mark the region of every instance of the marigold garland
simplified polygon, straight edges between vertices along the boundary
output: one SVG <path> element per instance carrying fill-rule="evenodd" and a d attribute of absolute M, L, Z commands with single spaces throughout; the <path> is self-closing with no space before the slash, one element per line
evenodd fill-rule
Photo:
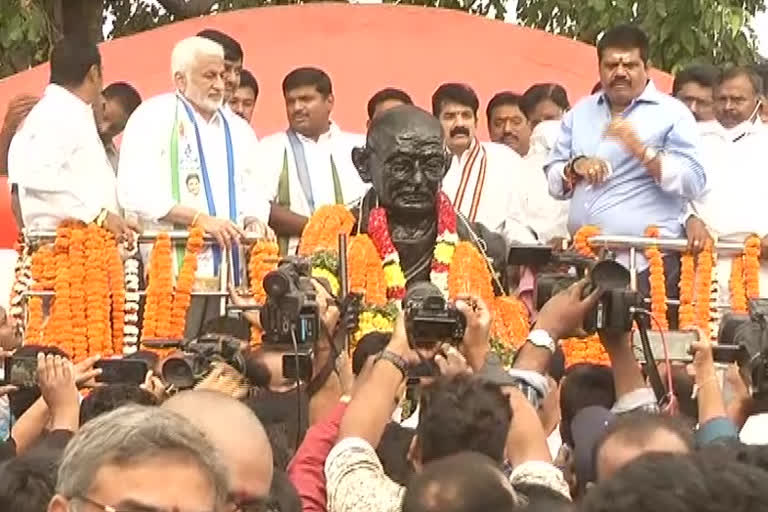
<path fill-rule="evenodd" d="M 24 295 L 29 289 L 32 283 L 31 270 L 31 257 L 29 247 L 25 244 L 19 241 L 16 245 L 18 256 L 15 268 L 15 276 L 10 298 L 9 302 L 10 308 L 10 317 L 16 334 L 22 334 L 23 330 L 25 312 L 23 304 L 24 300 Z"/>
<path fill-rule="evenodd" d="M 645 255 L 648 260 L 649 266 L 649 273 L 651 304 L 651 312 L 658 323 L 658 327 L 662 330 L 668 330 L 668 326 L 666 296 L 666 288 L 663 258 L 661 252 L 656 245 L 651 245 L 645 251 Z M 660 233 L 656 226 L 649 226 L 645 231 L 645 236 L 649 238 L 658 238 Z"/>
<path fill-rule="evenodd" d="M 191 301 L 191 293 L 194 285 L 196 272 L 198 263 L 198 257 L 204 245 L 204 231 L 198 227 L 192 227 L 189 231 L 189 236 L 187 241 L 186 248 L 181 267 L 176 282 L 176 288 L 173 299 L 170 317 L 171 324 L 170 329 L 169 336 L 174 339 L 183 339 L 185 329 L 187 312 Z"/>
<path fill-rule="evenodd" d="M 693 304 L 695 280 L 695 269 L 694 258 L 691 253 L 684 253 L 681 257 L 681 272 L 679 285 L 680 303 L 678 314 L 679 329 L 688 329 L 696 325 L 696 316 Z"/>
<path fill-rule="evenodd" d="M 515 297 L 501 296 L 494 298 L 493 307 L 494 315 L 492 329 L 492 337 L 499 339 L 502 345 L 509 349 L 516 351 L 524 344 L 530 331 L 529 316 L 528 310 L 524 303 Z"/>
<path fill-rule="evenodd" d="M 323 250 L 330 251 L 338 249 L 338 234 L 343 233 L 350 234 L 355 223 L 354 217 L 344 205 L 326 205 L 319 208 L 310 218 L 303 230 L 298 251 L 299 256 L 309 256 L 318 251 Z"/>
<path fill-rule="evenodd" d="M 72 355 L 75 359 L 87 357 L 88 351 L 86 304 L 85 278 L 86 274 L 86 233 L 82 225 L 76 225 L 70 230 L 69 251 L 69 278 L 70 300 L 70 315 L 72 326 Z"/>
<path fill-rule="evenodd" d="M 585 338 L 570 338 L 564 339 L 560 342 L 565 358 L 565 367 L 567 368 L 575 364 L 584 363 L 598 364 L 607 366 L 611 366 L 610 359 L 598 335 L 594 334 Z"/>
<path fill-rule="evenodd" d="M 591 225 L 585 225 L 578 229 L 573 238 L 574 246 L 578 253 L 586 257 L 597 258 L 598 256 L 589 243 L 589 239 L 600 234 L 600 230 L 598 227 Z"/>
<path fill-rule="evenodd" d="M 759 278 L 760 264 L 759 260 L 761 252 L 761 241 L 759 237 L 755 236 L 749 236 L 745 242 L 743 266 L 745 288 L 747 299 L 754 299 L 759 298 L 760 294 L 759 285 Z"/>
<path fill-rule="evenodd" d="M 279 256 L 279 248 L 278 244 L 272 241 L 264 240 L 258 240 L 252 246 L 248 265 L 250 289 L 253 298 L 257 304 L 263 305 L 266 299 L 266 295 L 263 285 L 263 280 L 267 273 L 277 268 Z M 254 324 L 251 328 L 251 341 L 252 345 L 257 345 L 261 343 L 261 339 L 262 331 Z"/>
<path fill-rule="evenodd" d="M 109 309 L 110 309 L 108 277 L 106 267 L 106 256 L 104 238 L 101 228 L 92 223 L 86 229 L 86 236 L 85 245 L 87 256 L 85 266 L 86 312 L 87 325 L 86 329 L 87 341 L 87 350 L 82 354 L 76 346 L 74 356 L 75 360 L 81 360 L 91 354 L 101 354 L 105 352 L 108 341 L 107 336 L 111 339 Z"/>
<path fill-rule="evenodd" d="M 731 264 L 731 271 L 729 281 L 731 313 L 747 314 L 747 300 L 744 279 L 743 275 L 744 271 L 743 266 L 743 255 L 740 254 L 733 257 Z"/>
<path fill-rule="evenodd" d="M 111 333 L 112 339 L 111 348 L 111 352 L 115 354 L 124 354 L 125 305 L 126 303 L 126 295 L 123 265 L 119 252 L 115 238 L 111 233 L 106 233 L 107 265 L 111 299 Z"/>
<path fill-rule="evenodd" d="M 172 276 L 172 265 L 171 244 L 168 232 L 159 232 L 150 255 L 149 279 L 146 292 L 144 313 L 143 317 L 141 341 L 170 335 L 170 316 L 172 304 L 172 293 L 173 289 Z"/>
<path fill-rule="evenodd" d="M 54 298 L 51 308 L 51 312 L 45 328 L 44 339 L 47 345 L 57 344 L 70 358 L 74 353 L 71 310 L 69 251 L 71 228 L 63 223 L 57 230 L 57 234 L 54 244 L 55 277 L 54 282 Z"/>
<path fill-rule="evenodd" d="M 362 294 L 364 303 L 383 307 L 387 302 L 386 291 L 386 278 L 374 243 L 366 233 L 351 237 L 348 246 L 348 258 L 349 286 L 350 292 Z"/>
<path fill-rule="evenodd" d="M 714 266 L 712 241 L 707 241 L 703 251 L 698 254 L 697 262 L 695 291 L 696 301 L 695 307 L 696 315 L 696 324 L 705 334 L 705 339 L 709 339 L 710 335 L 710 305 L 712 274 Z"/>
<path fill-rule="evenodd" d="M 27 302 L 27 310 L 28 317 L 25 335 L 25 343 L 38 345 L 43 343 L 43 298 L 38 295 L 32 295 Z M 43 291 L 43 285 L 42 285 L 47 256 L 50 252 L 50 248 L 43 247 L 32 253 L 31 270 L 32 283 L 30 287 L 31 291 Z"/>
<path fill-rule="evenodd" d="M 448 284 L 449 298 L 454 299 L 463 295 L 469 295 L 481 297 L 489 309 L 493 310 L 494 300 L 494 293 L 491 275 L 486 261 L 474 245 L 470 242 L 459 242 L 456 246 L 449 273 Z"/>

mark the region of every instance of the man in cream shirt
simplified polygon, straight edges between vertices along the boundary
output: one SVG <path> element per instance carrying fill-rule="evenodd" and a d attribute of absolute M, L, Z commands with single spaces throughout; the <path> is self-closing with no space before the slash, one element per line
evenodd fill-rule
<path fill-rule="evenodd" d="M 101 58 L 97 47 L 93 44 L 65 37 L 57 43 L 52 52 L 50 61 L 51 77 L 42 99 L 34 106 L 13 139 L 9 153 L 9 174 L 18 185 L 21 210 L 25 227 L 38 230 L 54 230 L 63 219 L 74 218 L 86 223 L 97 222 L 119 237 L 130 236 L 131 231 L 120 215 L 117 199 L 115 177 L 98 133 L 92 106 L 100 98 L 102 85 Z"/>
<path fill-rule="evenodd" d="M 272 201 L 270 224 L 277 234 L 282 254 L 294 254 L 302 231 L 309 217 L 321 206 L 332 204 L 347 204 L 359 199 L 367 189 L 352 162 L 351 153 L 353 148 L 365 145 L 365 137 L 344 132 L 329 119 L 335 102 L 330 78 L 324 71 L 313 68 L 300 68 L 288 73 L 283 82 L 283 92 L 285 100 L 289 129 L 262 139 L 260 146 L 262 157 L 261 173 L 270 179 L 269 194 Z"/>
<path fill-rule="evenodd" d="M 442 124 L 447 146 L 452 155 L 450 168 L 443 180 L 442 188 L 458 212 L 471 222 L 479 222 L 492 231 L 502 234 L 515 181 L 523 168 L 523 161 L 517 153 L 505 145 L 490 142 L 480 143 L 476 136 L 479 102 L 477 95 L 468 85 L 455 83 L 448 83 L 440 86 L 432 96 L 432 111 Z"/>
<path fill-rule="evenodd" d="M 715 113 L 718 120 L 699 123 L 701 134 L 701 149 L 708 174 L 707 189 L 701 199 L 694 203 L 695 212 L 706 224 L 712 234 L 720 241 L 743 242 L 747 236 L 755 234 L 762 238 L 762 252 L 760 270 L 760 292 L 763 297 L 768 291 L 768 218 L 765 214 L 765 192 L 768 188 L 768 175 L 761 166 L 768 156 L 768 133 L 758 116 L 763 88 L 762 78 L 748 68 L 735 67 L 726 70 L 715 86 Z M 729 285 L 732 258 L 722 254 L 718 259 L 717 271 L 721 300 L 730 300 Z"/>
<path fill-rule="evenodd" d="M 254 132 L 244 123 L 234 123 L 222 111 L 225 69 L 223 47 L 217 43 L 201 37 L 190 37 L 179 42 L 173 50 L 171 58 L 172 75 L 176 91 L 149 99 L 136 110 L 129 120 L 123 137 L 118 175 L 118 197 L 127 214 L 135 215 L 145 228 L 166 229 L 198 226 L 216 239 L 220 247 L 231 252 L 234 268 L 240 268 L 238 246 L 246 229 L 265 237 L 269 204 L 259 189 L 260 181 L 256 175 L 258 161 L 257 142 Z M 197 274 L 201 281 L 215 282 L 224 256 L 219 247 L 210 247 L 200 254 Z M 206 317 L 216 314 L 211 303 Z"/>

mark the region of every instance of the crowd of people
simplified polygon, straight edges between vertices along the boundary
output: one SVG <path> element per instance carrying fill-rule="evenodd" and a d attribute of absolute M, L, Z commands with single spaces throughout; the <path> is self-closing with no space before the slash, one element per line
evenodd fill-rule
<path fill-rule="evenodd" d="M 611 366 L 583 363 L 566 368 L 557 341 L 577 334 L 599 294 L 584 295 L 584 281 L 561 291 L 536 312 L 532 299 L 537 267 L 524 267 L 506 285 L 526 302 L 536 323 L 508 369 L 491 347 L 491 313 L 481 297 L 463 297 L 455 303 L 467 325 L 459 344 L 413 348 L 401 313 L 392 334 L 367 334 L 352 353 L 337 355 L 334 341 L 344 324 L 337 301 L 318 285 L 323 331 L 312 355 L 313 379 L 302 383 L 283 377 L 283 352 L 267 345 L 246 353 L 247 385 L 229 387 L 230 370 L 220 363 L 192 390 L 178 391 L 163 380 L 162 360 L 143 349 L 127 357 L 145 360 L 151 369 L 142 385 L 95 383 L 97 356 L 74 364 L 53 347 L 5 346 L 37 359 L 37 384 L 27 388 L 4 387 L 6 441 L 0 446 L 0 511 L 65 512 L 446 511 L 754 511 L 768 505 L 766 447 L 740 443 L 740 430 L 765 404 L 751 395 L 749 377 L 730 367 L 725 396 L 709 342 L 695 342 L 690 366 L 666 365 L 671 406 L 662 411 L 630 344 L 630 332 L 600 331 Z M 41 98 L 25 95 L 11 101 L 0 136 L 0 171 L 7 171 L 18 227 L 52 232 L 66 218 L 98 224 L 128 242 L 141 230 L 198 227 L 217 241 L 200 254 L 196 276 L 202 285 L 216 283 L 225 250 L 236 266 L 245 234 L 277 239 L 282 254 L 294 254 L 309 218 L 321 205 L 344 204 L 361 211 L 371 204 L 416 215 L 391 215 L 394 244 L 414 247 L 401 260 L 408 285 L 428 276 L 437 230 L 418 216 L 426 203 L 434 216 L 436 190 L 444 192 L 460 218 L 477 230 L 494 268 L 503 267 L 511 244 L 539 244 L 564 249 L 580 226 L 596 225 L 603 234 L 640 236 L 653 224 L 664 238 L 686 238 L 693 254 L 714 240 L 739 240 L 756 233 L 768 249 L 768 229 L 760 219 L 761 173 L 752 171 L 767 145 L 764 67 L 692 67 L 676 75 L 672 95 L 658 89 L 649 77 L 648 37 L 633 25 L 607 29 L 597 45 L 599 81 L 593 94 L 573 104 L 560 84 L 535 84 L 522 94 L 506 91 L 492 96 L 485 111 L 491 142 L 479 141 L 480 100 L 469 85 L 444 83 L 434 91 L 430 113 L 416 107 L 406 91 L 387 87 L 370 97 L 367 136 L 344 131 L 331 120 L 335 97 L 330 77 L 318 68 L 291 70 L 282 83 L 288 129 L 259 141 L 250 125 L 260 89 L 253 75 L 243 69 L 244 51 L 234 38 L 211 29 L 178 42 L 172 51 L 170 93 L 143 100 L 127 82 L 103 87 L 101 58 L 96 45 L 71 38 L 57 42 L 50 58 L 51 79 Z M 210 333 L 238 335 L 241 323 L 219 316 L 218 304 L 196 296 L 187 318 L 187 337 Z M 664 255 L 668 297 L 678 296 L 680 254 Z M 732 260 L 718 258 L 717 277 L 726 295 Z M 649 293 L 648 263 L 638 258 L 638 289 Z M 414 377 L 408 369 L 433 359 L 438 374 Z M 761 264 L 760 281 L 768 291 L 768 267 Z"/>

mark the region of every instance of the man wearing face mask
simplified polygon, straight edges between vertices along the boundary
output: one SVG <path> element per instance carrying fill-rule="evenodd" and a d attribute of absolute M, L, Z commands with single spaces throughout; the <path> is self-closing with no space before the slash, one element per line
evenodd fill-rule
<path fill-rule="evenodd" d="M 681 102 L 657 90 L 647 74 L 648 38 L 642 30 L 633 26 L 620 26 L 607 31 L 599 41 L 597 51 L 602 90 L 583 100 L 565 115 L 557 141 L 546 168 L 550 192 L 557 199 L 571 198 L 568 228 L 573 234 L 583 225 L 596 225 L 604 235 L 642 236 L 649 225 L 658 226 L 661 237 L 678 238 L 684 234 L 682 221 L 688 201 L 700 196 L 706 184 L 706 174 L 698 154 L 699 136 L 693 115 Z M 668 297 L 678 296 L 679 257 L 676 253 L 664 256 Z M 638 256 L 639 290 L 649 293 L 647 261 Z M 628 253 L 619 253 L 619 261 L 628 264 Z"/>
<path fill-rule="evenodd" d="M 224 50 L 221 45 L 202 37 L 191 37 L 178 42 L 171 55 L 172 76 L 175 92 L 154 97 L 141 104 L 128 121 L 123 138 L 118 174 L 118 194 L 122 207 L 149 229 L 186 229 L 197 225 L 217 240 L 219 246 L 203 249 L 198 259 L 198 286 L 204 288 L 218 282 L 218 275 L 224 253 L 240 243 L 246 230 L 265 236 L 269 204 L 259 189 L 260 181 L 255 174 L 258 166 L 257 139 L 247 123 L 234 123 L 222 111 L 225 84 Z M 197 329 L 203 306 L 208 309 L 203 318 L 218 316 L 218 301 L 213 301 L 207 306 L 193 299 L 190 315 L 199 319 L 186 324 Z M 197 194 L 188 185 L 196 179 L 202 185 Z M 233 265 L 239 266 L 238 250 L 232 252 Z M 183 251 L 175 259 L 183 257 Z"/>
<path fill-rule="evenodd" d="M 267 177 L 271 182 L 265 187 L 272 202 L 269 221 L 278 236 L 281 254 L 294 254 L 298 246 L 299 238 L 308 219 L 320 206 L 332 204 L 345 204 L 359 199 L 366 190 L 351 160 L 352 149 L 363 144 L 364 136 L 343 132 L 330 118 L 335 99 L 330 78 L 324 71 L 314 68 L 301 68 L 291 71 L 285 78 L 282 85 L 289 127 L 286 131 L 277 133 L 261 140 L 261 175 Z"/>
<path fill-rule="evenodd" d="M 715 113 L 718 120 L 700 124 L 702 135 L 701 149 L 707 169 L 707 190 L 701 200 L 694 202 L 695 215 L 699 216 L 720 241 L 742 242 L 749 235 L 756 234 L 762 238 L 762 258 L 768 257 L 768 222 L 763 210 L 765 191 L 768 187 L 768 176 L 758 167 L 768 156 L 768 133 L 758 115 L 764 85 L 760 76 L 751 69 L 743 67 L 733 67 L 725 70 L 715 85 Z M 725 255 L 719 257 L 717 270 L 722 298 L 728 300 L 729 280 L 732 258 Z M 760 276 L 761 291 L 768 291 L 768 263 L 762 261 Z"/>
<path fill-rule="evenodd" d="M 481 143 L 476 136 L 479 102 L 477 95 L 468 85 L 455 83 L 447 83 L 440 86 L 432 96 L 433 115 L 438 118 L 443 128 L 447 148 L 450 153 L 450 167 L 442 182 L 442 189 L 452 202 L 455 208 L 471 222 L 477 222 L 494 232 L 502 233 L 512 189 L 509 185 L 522 170 L 523 166 L 521 157 L 506 145 L 494 143 Z"/>

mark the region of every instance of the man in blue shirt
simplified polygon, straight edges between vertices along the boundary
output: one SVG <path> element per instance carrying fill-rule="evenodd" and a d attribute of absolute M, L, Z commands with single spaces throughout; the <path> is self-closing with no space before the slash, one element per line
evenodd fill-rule
<path fill-rule="evenodd" d="M 601 91 L 582 100 L 564 117 L 559 137 L 545 168 L 552 197 L 562 199 L 571 198 L 568 226 L 572 234 L 583 225 L 595 225 L 606 235 L 642 236 L 649 225 L 658 226 L 661 237 L 680 237 L 684 235 L 683 221 L 685 206 L 689 200 L 699 197 L 706 185 L 706 175 L 697 153 L 698 131 L 693 115 L 681 102 L 657 90 L 649 78 L 647 65 L 648 39 L 644 32 L 634 26 L 619 26 L 606 32 L 597 45 Z M 667 296 L 674 298 L 678 296 L 679 255 L 665 255 L 665 274 L 667 278 Z M 639 289 L 648 293 L 647 261 L 638 256 Z M 619 254 L 620 261 L 627 263 L 626 255 Z"/>

